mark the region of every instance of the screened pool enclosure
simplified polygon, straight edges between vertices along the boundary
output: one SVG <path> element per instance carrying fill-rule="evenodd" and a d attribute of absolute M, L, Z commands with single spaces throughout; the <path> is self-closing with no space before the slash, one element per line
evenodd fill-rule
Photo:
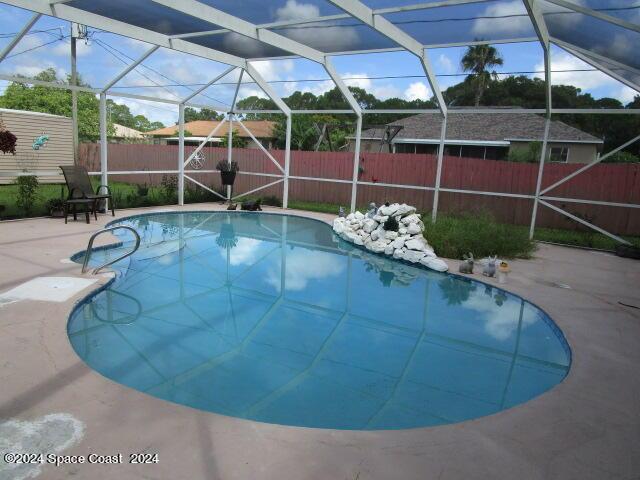
<path fill-rule="evenodd" d="M 621 242 L 626 240 L 552 203 L 558 202 L 638 209 L 640 204 L 554 197 L 551 191 L 640 139 L 640 134 L 554 183 L 543 187 L 543 176 L 552 114 L 638 115 L 640 109 L 556 109 L 552 93 L 551 47 L 560 49 L 629 88 L 640 93 L 640 4 L 635 0 L 450 0 L 417 2 L 409 0 L 270 0 L 264 1 L 198 0 L 5 0 L 5 4 L 24 14 L 24 27 L 1 47 L 0 62 L 9 60 L 15 48 L 39 20 L 50 17 L 73 23 L 70 53 L 72 69 L 71 83 L 61 83 L 32 80 L 19 75 L 2 73 L 0 79 L 96 94 L 100 99 L 100 172 L 102 183 L 107 184 L 110 175 L 152 173 L 177 175 L 179 205 L 184 203 L 185 181 L 191 182 L 225 199 L 231 199 L 230 189 L 225 197 L 194 178 L 195 174 L 216 172 L 190 169 L 191 161 L 228 121 L 228 162 L 233 161 L 233 129 L 242 129 L 275 165 L 278 173 L 238 172 L 267 178 L 268 183 L 250 191 L 237 193 L 234 199 L 281 183 L 283 207 L 288 208 L 289 181 L 342 183 L 351 188 L 350 208 L 356 208 L 358 185 L 432 191 L 432 217 L 437 218 L 440 193 L 451 193 L 525 199 L 532 202 L 530 233 L 533 237 L 539 205 L 545 207 Z M 526 194 L 451 188 L 441 185 L 448 117 L 466 113 L 537 113 L 547 120 L 539 138 L 542 144 L 535 191 Z M 315 65 L 340 91 L 350 108 L 342 110 L 323 110 L 319 113 L 356 116 L 352 179 L 348 180 L 290 175 L 292 116 L 314 114 L 320 111 L 291 109 L 271 82 L 265 79 L 255 62 L 265 60 L 277 61 L 285 59 L 302 59 Z M 534 43 L 541 46 L 544 60 L 545 104 L 535 109 L 475 108 L 446 104 L 429 52 L 435 49 L 484 44 Z M 437 152 L 437 167 L 434 185 L 406 185 L 359 180 L 361 131 L 367 115 L 383 113 L 418 113 L 437 112 L 443 119 Z M 179 146 L 175 169 L 156 171 L 109 171 L 107 142 L 107 97 L 157 102 L 177 109 Z M 407 52 L 417 62 L 433 96 L 436 110 L 373 110 L 360 105 L 333 64 L 337 56 L 371 54 L 371 61 L 387 52 Z M 171 95 L 152 97 L 116 86 L 160 51 L 171 51 L 194 65 L 205 60 L 219 65 L 219 73 L 195 88 L 174 84 Z M 147 45 L 143 52 L 133 48 L 128 63 L 110 78 L 104 78 L 100 87 L 79 86 L 75 80 L 77 53 L 75 38 L 82 38 L 88 27 Z M 254 113 L 272 113 L 286 116 L 286 144 L 282 163 L 254 137 L 243 121 L 243 116 Z M 184 151 L 186 107 L 205 108 L 224 113 L 226 118 L 187 156 Z M 250 84 L 273 101 L 279 110 L 244 110 L 236 107 L 239 91 Z M 234 78 L 233 99 L 227 104 L 218 103 L 209 92 L 224 78 Z M 73 109 L 77 143 L 78 120 Z M 17 176 L 34 172 L 9 172 Z M 35 172 L 43 177 L 53 172 Z M 287 74 L 296 80 L 295 70 Z"/>

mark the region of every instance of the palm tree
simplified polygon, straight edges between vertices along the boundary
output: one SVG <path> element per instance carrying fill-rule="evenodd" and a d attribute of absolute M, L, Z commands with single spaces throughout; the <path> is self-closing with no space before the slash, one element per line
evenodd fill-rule
<path fill-rule="evenodd" d="M 497 77 L 495 70 L 489 71 L 490 68 L 503 65 L 503 59 L 495 47 L 488 45 L 477 45 L 475 46 L 469 46 L 465 54 L 461 60 L 461 66 L 465 72 L 471 72 L 475 77 L 473 81 L 476 83 L 475 106 L 479 106 L 483 94 L 486 88 L 488 82 L 491 78 L 496 79 Z"/>

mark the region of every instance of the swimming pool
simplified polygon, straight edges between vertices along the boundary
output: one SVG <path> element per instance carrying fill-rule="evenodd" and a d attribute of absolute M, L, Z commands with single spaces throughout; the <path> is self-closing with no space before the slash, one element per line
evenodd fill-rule
<path fill-rule="evenodd" d="M 545 313 L 525 300 L 495 287 L 453 275 L 438 273 L 373 254 L 335 237 L 330 226 L 317 220 L 287 215 L 233 212 L 148 213 L 112 223 L 136 227 L 142 238 L 141 248 L 132 256 L 113 265 L 118 277 L 106 288 L 82 301 L 69 317 L 68 336 L 75 351 L 90 367 L 116 382 L 169 401 L 212 412 L 264 422 L 307 427 L 367 430 L 412 428 L 454 423 L 495 413 L 538 396 L 563 380 L 569 370 L 571 354 L 562 332 Z M 98 264 L 121 253 L 133 239 L 124 233 L 121 246 L 96 251 L 91 262 Z"/>

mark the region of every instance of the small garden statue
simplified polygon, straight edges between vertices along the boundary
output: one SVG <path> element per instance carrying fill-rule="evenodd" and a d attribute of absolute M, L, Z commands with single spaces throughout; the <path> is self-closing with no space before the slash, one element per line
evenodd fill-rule
<path fill-rule="evenodd" d="M 369 205 L 366 215 L 367 218 L 373 218 L 377 213 L 377 207 L 375 203 L 373 202 L 372 201 Z"/>
<path fill-rule="evenodd" d="M 467 255 L 463 255 L 464 262 L 460 264 L 459 269 L 459 273 L 468 274 L 473 274 L 474 262 L 473 254 L 471 252 Z"/>
<path fill-rule="evenodd" d="M 497 256 L 489 256 L 486 264 L 484 265 L 483 270 L 483 275 L 489 277 L 494 277 L 496 273 L 496 262 Z"/>
<path fill-rule="evenodd" d="M 507 278 L 510 271 L 510 267 L 508 263 L 503 261 L 499 264 L 498 271 L 498 280 L 500 284 L 504 284 L 507 282 Z"/>
<path fill-rule="evenodd" d="M 344 207 L 340 206 L 339 209 L 338 216 L 342 218 L 346 217 L 346 212 Z"/>

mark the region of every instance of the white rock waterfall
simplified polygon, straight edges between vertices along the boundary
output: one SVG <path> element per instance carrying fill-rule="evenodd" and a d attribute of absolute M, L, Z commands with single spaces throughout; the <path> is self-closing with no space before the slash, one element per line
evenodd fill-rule
<path fill-rule="evenodd" d="M 431 269 L 442 272 L 449 270 L 447 264 L 436 256 L 433 249 L 428 243 L 423 234 L 425 227 L 415 207 L 404 204 L 386 204 L 375 210 L 370 210 L 366 215 L 358 211 L 352 213 L 345 217 L 338 217 L 333 221 L 333 231 L 344 240 L 364 247 L 368 250 L 377 253 L 383 253 L 396 259 L 401 259 L 413 263 L 419 263 Z M 386 223 L 391 218 L 397 220 Z M 385 222 L 388 228 L 393 227 L 388 230 L 385 229 Z"/>

